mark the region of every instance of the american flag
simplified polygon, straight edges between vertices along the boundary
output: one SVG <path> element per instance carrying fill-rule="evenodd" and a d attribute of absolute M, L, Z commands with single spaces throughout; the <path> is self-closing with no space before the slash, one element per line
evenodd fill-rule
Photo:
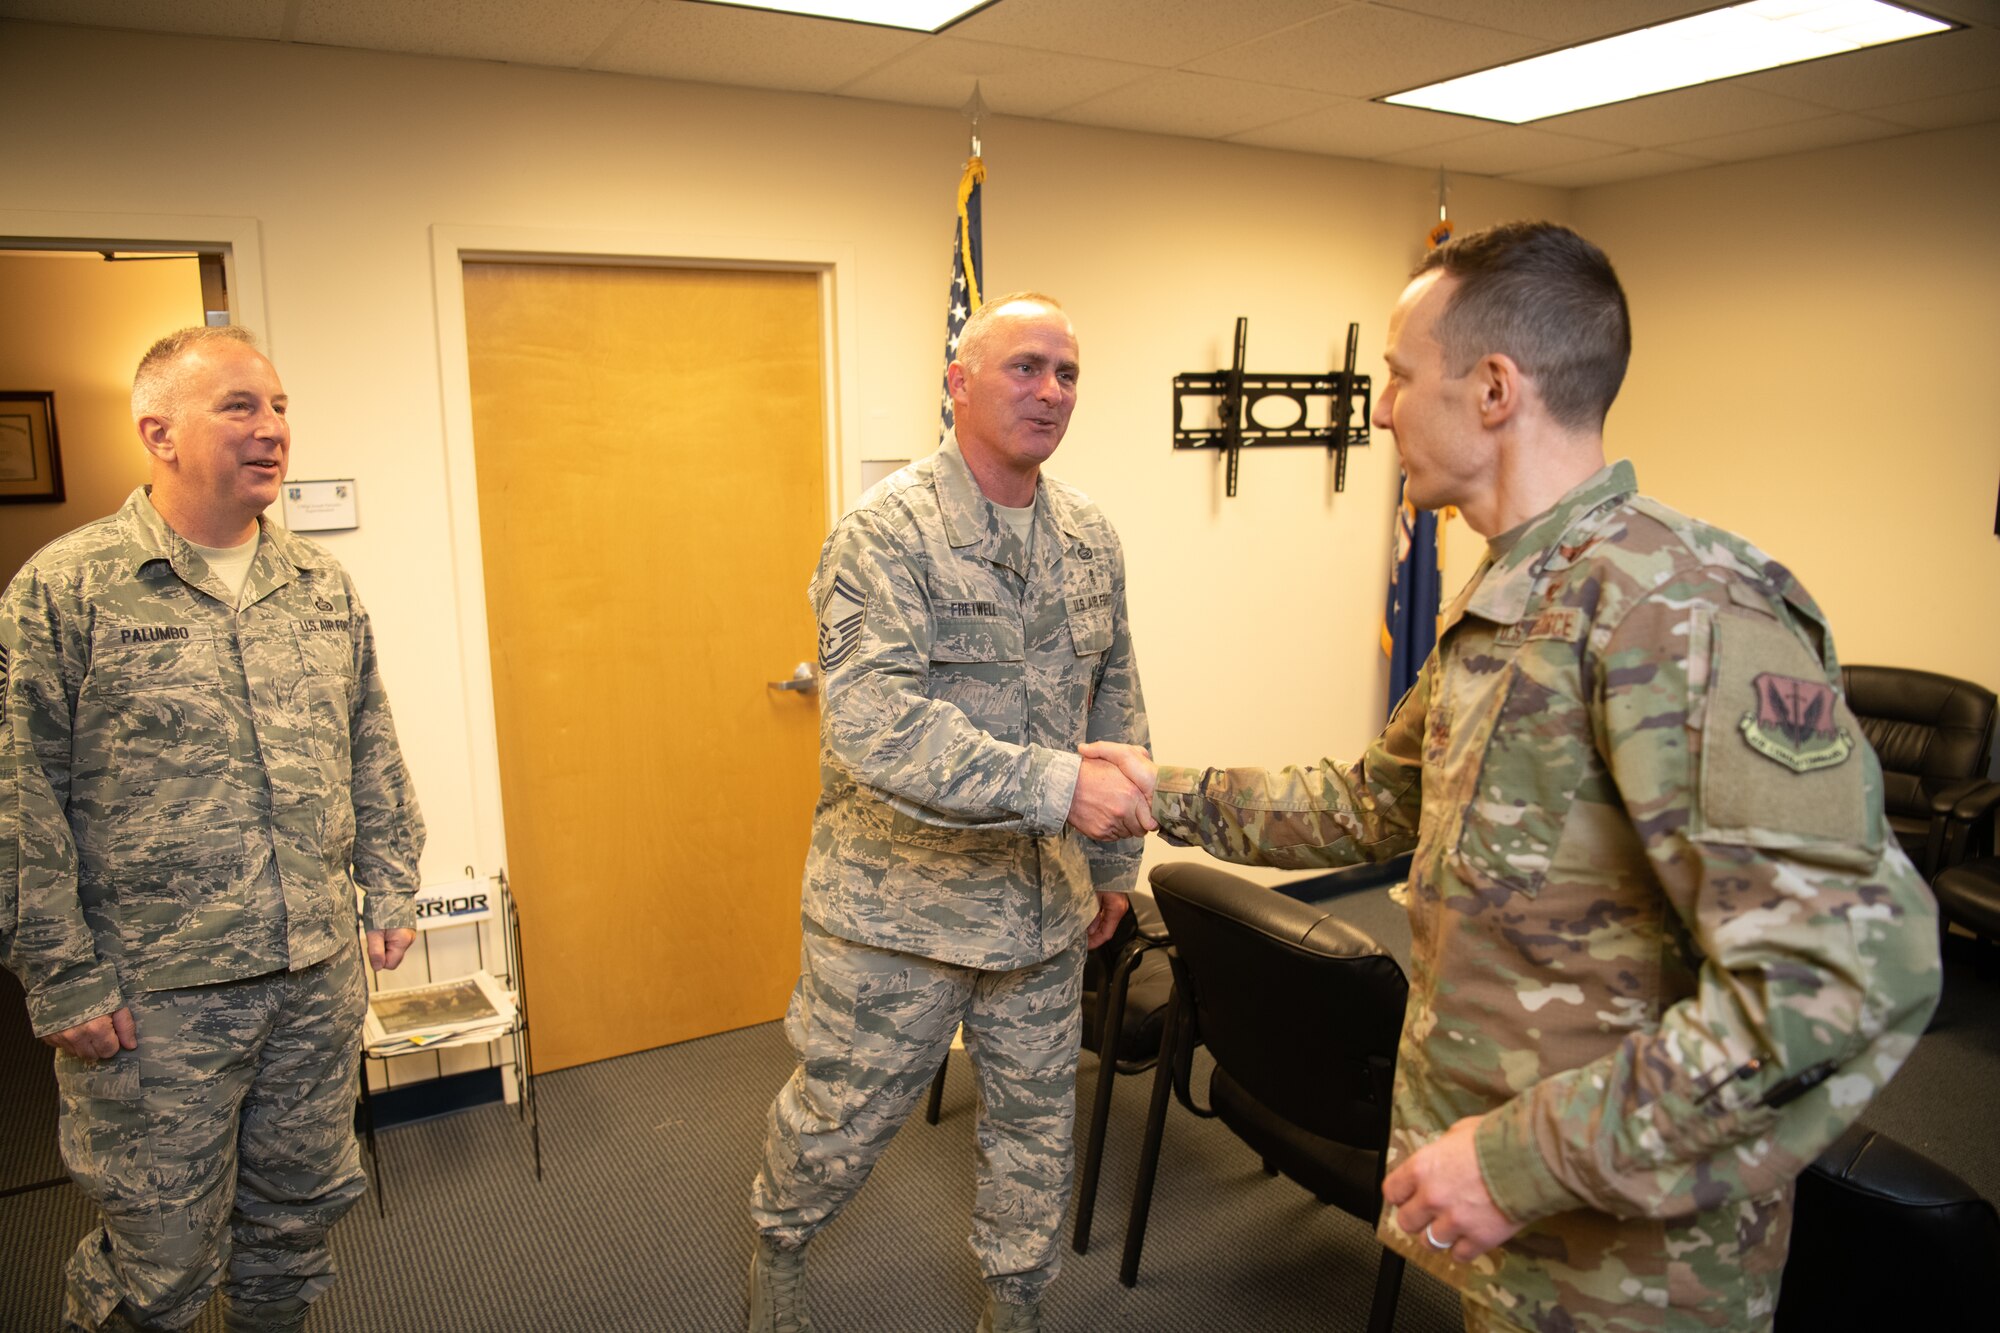
<path fill-rule="evenodd" d="M 981 304 L 982 254 L 982 235 L 980 191 L 985 175 L 982 159 L 975 154 L 967 160 L 957 192 L 957 210 L 953 225 L 951 285 L 948 294 L 947 329 L 944 363 L 947 368 L 954 357 L 965 322 Z M 952 402 L 947 382 L 943 390 L 941 416 L 943 431 L 950 432 L 954 425 Z"/>
<path fill-rule="evenodd" d="M 1413 684 L 1436 642 L 1441 596 L 1441 518 L 1450 516 L 1419 510 L 1400 494 L 1395 524 L 1390 581 L 1381 636 L 1383 652 L 1390 658 L 1389 703 L 1391 714 Z"/>

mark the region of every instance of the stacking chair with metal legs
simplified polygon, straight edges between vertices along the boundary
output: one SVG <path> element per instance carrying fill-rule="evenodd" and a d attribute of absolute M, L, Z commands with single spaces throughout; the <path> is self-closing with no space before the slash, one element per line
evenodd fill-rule
<path fill-rule="evenodd" d="M 1267 1171 L 1280 1172 L 1327 1202 L 1372 1224 L 1379 1217 L 1395 1061 L 1409 988 L 1402 967 L 1370 937 L 1324 910 L 1204 864 L 1185 861 L 1152 870 L 1153 891 L 1170 938 L 1173 987 L 1162 1057 L 1157 1066 L 1121 1269 L 1121 1282 L 1135 1286 L 1171 1094 L 1194 1115 L 1217 1118 L 1260 1156 Z M 1392 1325 L 1405 1261 L 1384 1248 L 1378 1265 L 1368 1328 L 1383 1333 Z M 1214 1062 L 1205 1109 L 1193 1097 L 1190 1078 L 1196 1045 L 1205 1045 Z M 1213 1225 L 1212 1219 L 1183 1219 L 1184 1225 Z"/>

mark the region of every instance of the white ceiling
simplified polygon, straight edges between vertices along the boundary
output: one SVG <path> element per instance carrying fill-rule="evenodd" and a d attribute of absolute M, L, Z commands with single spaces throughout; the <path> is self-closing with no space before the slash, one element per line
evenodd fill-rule
<path fill-rule="evenodd" d="M 950 107 L 966 105 L 976 80 L 990 112 L 1383 161 L 1571 188 L 2000 118 L 2000 0 L 1913 0 L 1913 6 L 1967 25 L 1950 33 L 1516 126 L 1380 104 L 1369 99 L 1518 57 L 1717 6 L 1719 0 L 997 0 L 937 36 L 677 0 L 59 0 L 0 0 L 0 17 L 502 61 Z"/>

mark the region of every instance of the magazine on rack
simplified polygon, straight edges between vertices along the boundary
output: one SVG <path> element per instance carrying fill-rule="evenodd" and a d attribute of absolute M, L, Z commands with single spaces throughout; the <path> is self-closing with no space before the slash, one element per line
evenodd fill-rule
<path fill-rule="evenodd" d="M 483 969 L 454 980 L 376 992 L 371 996 L 364 1028 L 364 1042 L 370 1055 L 387 1055 L 488 1041 L 506 1034 L 516 1021 L 513 997 L 501 988 L 497 980 Z"/>

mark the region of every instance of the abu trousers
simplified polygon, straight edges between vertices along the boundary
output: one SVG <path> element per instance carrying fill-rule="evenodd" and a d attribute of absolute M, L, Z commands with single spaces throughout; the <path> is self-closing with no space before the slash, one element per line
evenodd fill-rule
<path fill-rule="evenodd" d="M 68 1325 L 95 1331 L 114 1314 L 143 1328 L 180 1329 L 191 1323 L 225 1276 L 231 1328 L 292 1328 L 334 1279 L 326 1231 L 366 1190 L 353 1125 L 365 993 L 358 946 L 302 971 L 130 997 L 138 1048 L 94 1063 L 57 1053 L 61 1149 L 72 1178 L 101 1210 L 101 1225 L 83 1239 L 68 1266 L 64 1318 Z"/>
<path fill-rule="evenodd" d="M 1074 1090 L 1081 1030 L 1080 993 L 1084 948 L 1081 940 L 1047 961 L 1013 971 L 982 971 L 838 939 L 806 921 L 800 975 L 786 1018 L 787 1033 L 801 1060 L 770 1109 L 763 1165 L 752 1186 L 751 1217 L 760 1234 L 784 1249 L 802 1246 L 860 1190 L 880 1154 L 927 1090 L 961 1022 L 977 1080 L 976 1177 L 970 1244 L 987 1282 L 1002 1299 L 1020 1303 L 1038 1299 L 1059 1268 L 1059 1231 L 1067 1206 L 1073 1163 Z"/>

